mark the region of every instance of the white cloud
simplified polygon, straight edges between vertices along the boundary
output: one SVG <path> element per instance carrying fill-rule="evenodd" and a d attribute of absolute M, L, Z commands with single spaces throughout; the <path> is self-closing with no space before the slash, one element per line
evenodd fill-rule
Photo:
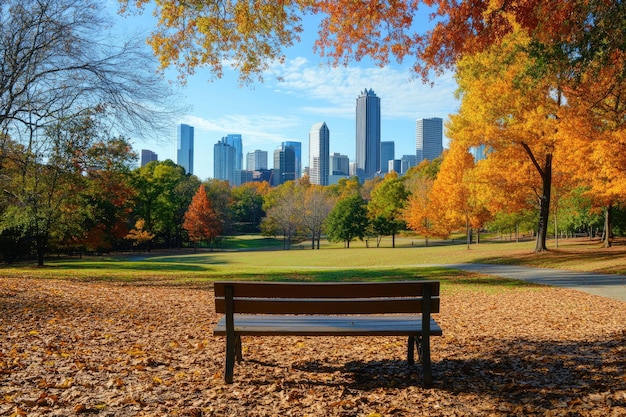
<path fill-rule="evenodd" d="M 457 104 L 453 94 L 456 87 L 452 74 L 448 73 L 434 80 L 434 86 L 427 85 L 414 77 L 408 69 L 398 69 L 387 67 L 362 68 L 357 66 L 347 67 L 318 66 L 310 63 L 306 58 L 298 57 L 272 67 L 272 74 L 283 80 L 273 82 L 276 93 L 299 96 L 307 104 L 301 109 L 313 114 L 330 114 L 347 118 L 354 118 L 356 97 L 366 88 L 374 90 L 381 99 L 382 118 L 392 118 L 413 119 L 434 116 L 444 117 L 456 110 Z M 320 105 L 311 105 L 311 99 L 319 101 Z"/>

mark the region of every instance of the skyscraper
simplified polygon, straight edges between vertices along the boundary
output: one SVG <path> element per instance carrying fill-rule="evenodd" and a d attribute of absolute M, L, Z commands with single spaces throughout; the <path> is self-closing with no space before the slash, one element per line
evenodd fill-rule
<path fill-rule="evenodd" d="M 388 162 L 395 159 L 395 143 L 392 141 L 381 141 L 381 157 L 380 170 L 384 173 L 389 172 L 388 166 L 389 166 Z"/>
<path fill-rule="evenodd" d="M 441 118 L 428 118 L 426 119 L 418 119 L 416 123 L 416 151 L 417 161 L 418 165 L 422 160 L 427 160 L 431 161 L 440 156 L 443 150 L 443 122 Z"/>
<path fill-rule="evenodd" d="M 145 166 L 148 162 L 154 161 L 158 161 L 158 155 L 154 152 L 150 150 L 145 149 L 141 149 L 141 167 Z"/>
<path fill-rule="evenodd" d="M 295 141 L 286 141 L 281 143 L 283 148 L 288 146 L 293 148 L 295 153 L 295 179 L 300 178 L 302 170 L 302 154 L 301 150 L 302 146 L 301 142 Z"/>
<path fill-rule="evenodd" d="M 243 161 L 243 153 L 242 138 L 241 134 L 229 134 L 222 139 L 225 143 L 233 147 L 235 150 L 234 171 L 240 171 L 244 168 L 242 167 Z"/>
<path fill-rule="evenodd" d="M 232 146 L 226 143 L 226 138 L 223 138 L 214 145 L 214 179 L 227 180 L 232 185 L 236 185 L 235 176 L 235 169 L 236 149 Z"/>
<path fill-rule="evenodd" d="M 328 185 L 329 165 L 329 141 L 330 135 L 329 130 L 325 122 L 321 122 L 313 125 L 310 130 L 309 135 L 309 176 L 311 184 Z"/>
<path fill-rule="evenodd" d="M 254 171 L 264 169 L 264 170 L 268 168 L 268 155 L 267 151 L 255 150 L 255 151 L 247 153 L 247 158 L 246 169 L 249 171 Z"/>
<path fill-rule="evenodd" d="M 282 146 L 274 151 L 274 165 L 272 185 L 279 185 L 289 181 L 295 180 L 295 149 L 291 146 Z"/>
<path fill-rule="evenodd" d="M 186 172 L 193 175 L 194 146 L 194 127 L 184 124 L 179 124 L 177 131 L 177 164 L 185 168 Z"/>
<path fill-rule="evenodd" d="M 356 101 L 356 159 L 357 175 L 362 179 L 372 178 L 380 169 L 380 138 L 381 134 L 380 113 L 380 100 L 371 88 L 370 90 L 364 89 Z"/>

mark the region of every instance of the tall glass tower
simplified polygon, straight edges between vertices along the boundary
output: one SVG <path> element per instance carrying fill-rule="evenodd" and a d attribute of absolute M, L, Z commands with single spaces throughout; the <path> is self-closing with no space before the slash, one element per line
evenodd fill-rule
<path fill-rule="evenodd" d="M 388 165 L 389 161 L 395 159 L 395 142 L 391 141 L 381 141 L 381 162 L 380 169 L 381 167 L 381 172 L 386 173 L 388 172 Z"/>
<path fill-rule="evenodd" d="M 194 127 L 184 124 L 179 124 L 177 131 L 177 164 L 185 168 L 186 173 L 193 174 L 194 146 Z"/>
<path fill-rule="evenodd" d="M 417 161 L 418 165 L 422 160 L 427 160 L 431 161 L 440 156 L 443 151 L 443 120 L 440 118 L 428 118 L 426 119 L 418 119 L 416 123 L 416 151 Z"/>
<path fill-rule="evenodd" d="M 223 142 L 231 146 L 235 149 L 234 171 L 242 171 L 243 159 L 242 134 L 229 134 L 225 137 L 221 139 Z"/>
<path fill-rule="evenodd" d="M 301 142 L 295 141 L 286 141 L 281 143 L 282 148 L 290 147 L 294 149 L 295 161 L 295 179 L 299 179 L 302 171 L 302 163 L 301 150 L 302 146 Z"/>
<path fill-rule="evenodd" d="M 214 145 L 214 179 L 227 180 L 231 185 L 235 185 L 235 170 L 236 148 L 226 143 L 226 138 L 223 138 Z"/>
<path fill-rule="evenodd" d="M 329 141 L 330 135 L 329 130 L 325 122 L 321 122 L 313 125 L 309 133 L 309 176 L 311 184 L 328 185 L 329 171 L 329 157 L 330 153 L 329 148 Z"/>
<path fill-rule="evenodd" d="M 370 90 L 364 89 L 356 101 L 356 162 L 357 174 L 362 180 L 373 177 L 380 171 L 380 148 L 381 126 L 380 100 L 371 88 Z"/>

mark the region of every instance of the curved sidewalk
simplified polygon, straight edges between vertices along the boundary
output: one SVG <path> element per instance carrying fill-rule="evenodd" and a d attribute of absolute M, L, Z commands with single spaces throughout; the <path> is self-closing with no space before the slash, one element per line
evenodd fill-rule
<path fill-rule="evenodd" d="M 475 264 L 460 263 L 462 264 L 444 264 L 443 267 L 514 279 L 527 281 L 535 283 L 562 287 L 574 289 L 601 296 L 626 302 L 626 276 L 609 274 L 602 274 L 590 272 L 583 272 L 543 268 L 507 265 Z"/>

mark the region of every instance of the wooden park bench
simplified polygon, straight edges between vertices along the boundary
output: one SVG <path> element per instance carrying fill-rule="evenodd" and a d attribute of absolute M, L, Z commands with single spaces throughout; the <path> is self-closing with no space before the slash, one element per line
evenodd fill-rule
<path fill-rule="evenodd" d="M 429 387 L 432 383 L 430 351 L 430 336 L 442 336 L 442 330 L 430 314 L 439 312 L 439 293 L 440 283 L 436 281 L 410 281 L 375 283 L 357 282 L 325 283 L 261 282 L 214 282 L 216 313 L 224 313 L 214 329 L 214 335 L 226 336 L 226 362 L 225 383 L 233 383 L 234 363 L 242 361 L 241 336 L 408 336 L 407 359 L 410 365 L 415 364 L 414 353 L 416 348 L 422 365 L 424 384 Z"/>

